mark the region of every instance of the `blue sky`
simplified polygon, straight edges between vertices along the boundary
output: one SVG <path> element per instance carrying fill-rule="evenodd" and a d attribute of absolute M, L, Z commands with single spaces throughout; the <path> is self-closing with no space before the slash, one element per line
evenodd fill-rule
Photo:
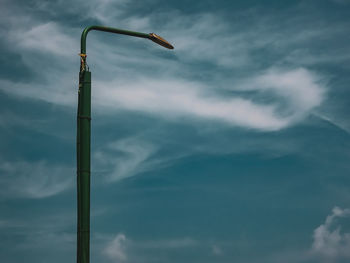
<path fill-rule="evenodd" d="M 161 35 L 176 47 L 173 51 L 166 50 L 147 40 L 98 32 L 89 33 L 87 44 L 88 63 L 92 74 L 92 145 L 91 262 L 176 263 L 180 262 L 223 263 L 279 263 L 350 262 L 350 184 L 349 175 L 350 123 L 349 119 L 350 45 L 350 0 L 253 1 L 180 1 L 88 0 L 84 1 L 0 0 L 0 20 L 2 26 L 0 30 L 0 150 L 0 261 L 8 263 L 75 262 L 76 242 L 75 138 L 80 36 L 83 27 L 96 24 Z"/>

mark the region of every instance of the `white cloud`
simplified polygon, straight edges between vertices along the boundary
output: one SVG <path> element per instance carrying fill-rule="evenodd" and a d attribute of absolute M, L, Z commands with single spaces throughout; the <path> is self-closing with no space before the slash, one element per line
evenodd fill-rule
<path fill-rule="evenodd" d="M 34 26 L 29 29 L 22 28 L 17 30 L 10 33 L 9 37 L 13 43 L 17 46 L 22 49 L 28 49 L 51 53 L 55 55 L 63 55 L 67 56 L 71 55 L 74 51 L 74 47 L 77 47 L 78 41 L 73 39 L 67 34 L 62 32 L 60 26 L 53 22 L 47 22 Z M 54 58 L 52 62 L 54 63 Z"/>
<path fill-rule="evenodd" d="M 6 8 L 2 8 L 0 11 L 0 22 L 8 25 L 7 30 L 0 30 L 0 36 L 5 44 L 15 52 L 21 55 L 21 56 L 25 61 L 29 55 L 29 58 L 32 51 L 50 56 L 54 55 L 57 56 L 65 56 L 65 59 L 73 54 L 78 54 L 73 50 L 79 43 L 79 38 L 72 37 L 71 34 L 73 29 L 69 27 L 62 27 L 58 22 L 48 21 L 43 21 L 34 15 L 17 8 L 11 3 L 6 3 Z M 35 59 L 31 58 L 30 66 L 35 66 Z M 53 65 L 55 62 L 55 58 L 51 58 Z"/>
<path fill-rule="evenodd" d="M 126 237 L 125 235 L 120 233 L 110 242 L 108 244 L 104 250 L 104 254 L 110 258 L 114 262 L 122 262 L 127 260 L 126 249 Z"/>
<path fill-rule="evenodd" d="M 283 129 L 301 120 L 322 103 L 325 99 L 325 89 L 317 75 L 303 68 L 289 70 L 273 69 L 247 80 L 243 80 L 233 84 L 231 90 L 243 91 L 243 95 L 230 95 L 222 96 L 220 87 L 212 87 L 205 83 L 183 79 L 177 79 L 164 77 L 157 79 L 140 74 L 139 78 L 130 79 L 124 76 L 107 82 L 99 80 L 93 81 L 93 104 L 106 111 L 121 110 L 119 109 L 138 111 L 168 119 L 179 120 L 190 120 L 194 118 L 209 121 L 218 121 L 227 125 L 259 130 L 270 131 Z M 22 96 L 26 96 L 59 104 L 73 106 L 76 102 L 76 94 L 73 87 L 72 74 L 52 77 L 53 86 L 48 87 L 44 84 L 32 84 L 14 83 L 10 81 L 0 80 L 0 89 Z M 268 102 L 262 102 L 256 99 L 255 95 L 249 94 L 250 91 L 270 97 Z"/>
<path fill-rule="evenodd" d="M 157 150 L 156 146 L 152 144 L 136 138 L 131 137 L 119 140 L 111 143 L 105 147 L 96 151 L 93 156 L 96 162 L 97 172 L 99 172 L 99 167 L 107 168 L 107 174 L 106 179 L 109 181 L 117 181 L 137 174 L 143 171 L 150 169 L 151 164 L 147 161 Z"/>
<path fill-rule="evenodd" d="M 1 174 L 0 181 L 0 195 L 4 197 L 41 198 L 52 196 L 60 193 L 72 187 L 74 184 L 75 173 L 73 168 L 65 167 L 66 166 L 51 165 L 44 161 L 35 162 L 19 161 L 14 162 L 2 161 L 0 164 L 0 170 Z"/>
<path fill-rule="evenodd" d="M 325 91 L 321 84 L 318 76 L 303 68 L 286 71 L 272 69 L 265 74 L 255 78 L 254 82 L 255 89 L 259 91 L 271 91 L 281 98 L 282 98 L 287 102 L 286 109 L 289 113 L 286 117 L 290 123 L 291 122 L 300 119 L 311 110 L 319 105 L 323 102 L 325 95 Z"/>
<path fill-rule="evenodd" d="M 350 209 L 342 209 L 338 207 L 334 207 L 331 215 L 327 216 L 325 223 L 316 228 L 314 232 L 313 238 L 312 251 L 313 255 L 317 256 L 324 262 L 330 263 L 331 262 L 335 262 L 340 259 L 350 259 L 350 233 L 341 233 L 341 226 L 337 221 L 338 219 L 343 218 L 350 218 Z"/>
<path fill-rule="evenodd" d="M 253 90 L 263 93 L 268 93 L 275 101 L 268 103 L 256 103 L 253 98 L 245 98 L 237 96 L 221 96 L 217 93 L 210 90 L 205 84 L 187 81 L 168 79 L 164 80 L 142 79 L 134 79 L 132 83 L 128 82 L 116 82 L 112 83 L 100 82 L 96 84 L 99 91 L 97 95 L 97 103 L 112 108 L 122 108 L 131 110 L 142 111 L 165 117 L 197 118 L 219 121 L 231 125 L 261 130 L 278 130 L 286 127 L 301 119 L 322 102 L 324 97 L 323 87 L 318 83 L 318 78 L 305 69 L 298 69 L 287 71 L 277 71 L 273 70 L 242 83 L 238 83 L 234 90 Z"/>

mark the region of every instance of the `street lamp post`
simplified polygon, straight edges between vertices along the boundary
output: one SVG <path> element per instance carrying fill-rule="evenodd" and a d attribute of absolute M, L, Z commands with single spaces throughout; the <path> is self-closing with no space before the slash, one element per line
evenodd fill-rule
<path fill-rule="evenodd" d="M 101 26 L 89 26 L 84 29 L 81 36 L 81 51 L 80 55 L 81 59 L 79 78 L 78 103 L 77 120 L 77 211 L 77 263 L 89 263 L 90 259 L 90 168 L 91 116 L 91 72 L 90 72 L 86 62 L 86 39 L 89 31 L 94 30 L 120 34 L 136 37 L 149 39 L 158 44 L 169 49 L 173 49 L 173 46 L 161 37 L 153 33 L 148 34 L 144 33 L 136 32 Z"/>

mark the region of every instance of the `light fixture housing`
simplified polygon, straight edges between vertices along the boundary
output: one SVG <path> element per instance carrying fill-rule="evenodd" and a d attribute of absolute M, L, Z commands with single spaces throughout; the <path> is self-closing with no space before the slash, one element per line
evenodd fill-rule
<path fill-rule="evenodd" d="M 165 39 L 154 33 L 150 33 L 149 35 L 151 40 L 156 43 L 166 48 L 170 49 L 174 49 L 174 47 L 167 41 Z"/>

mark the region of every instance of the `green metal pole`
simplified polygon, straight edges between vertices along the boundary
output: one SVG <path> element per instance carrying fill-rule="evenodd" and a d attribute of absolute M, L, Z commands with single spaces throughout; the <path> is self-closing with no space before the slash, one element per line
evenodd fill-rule
<path fill-rule="evenodd" d="M 94 30 L 120 34 L 149 39 L 156 43 L 169 49 L 173 49 L 173 46 L 164 39 L 153 33 L 148 34 L 101 26 L 89 26 L 84 29 L 81 36 L 81 61 L 79 77 L 78 103 L 77 122 L 77 211 L 77 263 L 90 263 L 90 176 L 90 159 L 91 129 L 91 73 L 87 67 L 86 58 L 86 39 L 89 31 Z"/>
<path fill-rule="evenodd" d="M 77 263 L 89 263 L 90 233 L 90 158 L 91 110 L 91 72 L 85 70 L 80 72 L 79 79 L 78 104 L 77 128 L 77 185 L 78 213 L 77 246 Z"/>

